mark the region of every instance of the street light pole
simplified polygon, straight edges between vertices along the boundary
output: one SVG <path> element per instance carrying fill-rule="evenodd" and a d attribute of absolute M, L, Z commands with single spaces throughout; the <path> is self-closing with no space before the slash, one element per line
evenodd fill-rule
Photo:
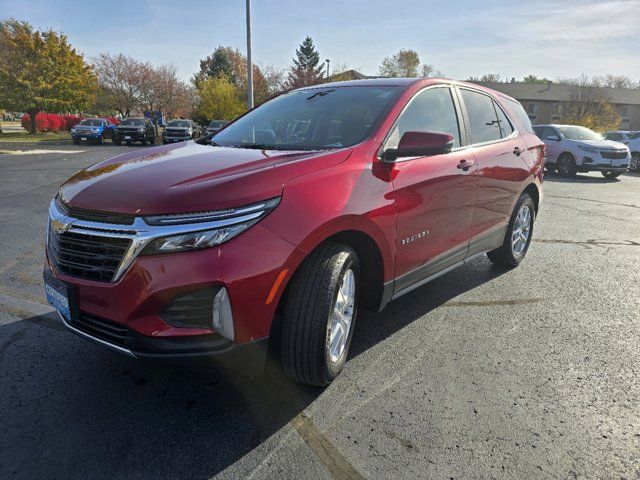
<path fill-rule="evenodd" d="M 248 98 L 247 102 L 248 106 L 248 109 L 252 109 L 254 105 L 253 92 L 253 80 L 252 57 L 251 23 L 251 0 L 246 0 L 246 19 L 247 41 L 247 72 L 248 76 L 247 85 L 247 94 Z"/>
<path fill-rule="evenodd" d="M 327 79 L 329 79 L 329 75 L 330 59 L 326 59 L 326 75 Z"/>

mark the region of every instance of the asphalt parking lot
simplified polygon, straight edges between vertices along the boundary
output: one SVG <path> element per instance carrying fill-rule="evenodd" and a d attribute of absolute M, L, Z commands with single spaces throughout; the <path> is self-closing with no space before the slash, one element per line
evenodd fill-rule
<path fill-rule="evenodd" d="M 551 176 L 545 180 L 545 197 L 527 260 L 514 271 L 500 270 L 483 257 L 391 303 L 383 313 L 360 316 L 350 357 L 343 374 L 325 391 L 286 381 L 274 368 L 259 378 L 242 378 L 214 371 L 197 371 L 140 363 L 87 343 L 65 331 L 44 301 L 41 276 L 47 206 L 61 182 L 78 170 L 133 147 L 103 146 L 19 147 L 48 150 L 40 153 L 0 156 L 0 478 L 131 479 L 162 478 L 379 478 L 640 478 L 640 176 L 628 174 L 608 183 L 598 174 L 583 174 L 570 181 Z"/>

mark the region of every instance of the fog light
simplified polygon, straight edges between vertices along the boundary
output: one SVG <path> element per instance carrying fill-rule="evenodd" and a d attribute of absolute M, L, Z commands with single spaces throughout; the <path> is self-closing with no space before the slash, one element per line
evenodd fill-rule
<path fill-rule="evenodd" d="M 226 288 L 222 287 L 215 296 L 214 298 L 212 310 L 213 317 L 212 324 L 213 328 L 222 336 L 232 341 L 234 340 L 234 326 L 232 313 L 229 299 Z"/>

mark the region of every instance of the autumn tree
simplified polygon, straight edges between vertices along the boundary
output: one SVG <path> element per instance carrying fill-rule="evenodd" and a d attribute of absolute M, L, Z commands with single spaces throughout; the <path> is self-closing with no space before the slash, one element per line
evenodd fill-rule
<path fill-rule="evenodd" d="M 492 73 L 488 73 L 490 74 L 484 74 L 479 77 L 472 76 L 467 79 L 468 81 L 473 82 L 487 82 L 498 83 L 503 81 L 503 80 L 500 74 Z"/>
<path fill-rule="evenodd" d="M 4 108 L 25 111 L 30 115 L 30 133 L 36 133 L 36 114 L 44 110 L 55 113 L 80 110 L 91 104 L 97 86 L 96 77 L 91 67 L 85 63 L 83 56 L 71 47 L 66 36 L 53 30 L 35 31 L 29 23 L 11 19 L 0 22 L 0 103 Z"/>
<path fill-rule="evenodd" d="M 155 114 L 155 112 L 167 113 L 175 110 L 179 107 L 178 102 L 184 99 L 184 93 L 187 85 L 178 78 L 176 67 L 171 65 L 164 65 L 156 67 L 148 64 L 144 64 L 143 70 L 143 75 L 145 79 L 140 93 L 140 97 L 142 105 L 151 115 L 154 125 L 157 131 L 158 118 Z"/>
<path fill-rule="evenodd" d="M 602 131 L 613 130 L 618 127 L 620 119 L 613 105 L 597 79 L 589 79 L 585 74 L 575 80 L 564 80 L 563 83 L 569 85 L 571 90 L 571 95 L 570 100 L 563 108 L 561 123 L 585 126 L 586 127 L 596 131 Z"/>
<path fill-rule="evenodd" d="M 324 63 L 320 61 L 320 56 L 316 49 L 311 37 L 307 36 L 296 51 L 296 58 L 293 59 L 293 64 L 290 69 L 288 76 L 287 85 L 288 88 L 296 88 L 318 84 L 323 82 L 324 76 Z"/>
<path fill-rule="evenodd" d="M 140 106 L 142 101 L 141 96 L 147 80 L 145 75 L 151 67 L 129 56 L 121 54 L 112 55 L 107 53 L 102 53 L 92 59 L 94 68 L 98 78 L 100 91 L 98 109 L 113 109 L 125 117 Z"/>
<path fill-rule="evenodd" d="M 245 112 L 245 106 L 240 97 L 236 88 L 231 81 L 224 76 L 213 78 L 207 78 L 199 82 L 198 89 L 199 102 L 196 111 L 197 117 L 202 121 L 215 119 L 226 120 L 232 120 Z"/>

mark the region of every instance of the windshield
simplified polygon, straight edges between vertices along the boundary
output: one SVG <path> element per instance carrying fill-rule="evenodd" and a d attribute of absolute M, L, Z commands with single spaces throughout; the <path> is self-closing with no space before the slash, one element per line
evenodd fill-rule
<path fill-rule="evenodd" d="M 336 148 L 352 146 L 365 139 L 381 120 L 403 89 L 398 87 L 363 86 L 359 87 L 319 88 L 296 91 L 282 95 L 260 106 L 224 129 L 214 137 L 215 143 L 222 146 L 232 146 L 244 148 L 263 148 L 282 150 Z"/>
<path fill-rule="evenodd" d="M 92 127 L 102 126 L 103 124 L 102 120 L 98 119 L 83 119 L 79 124 L 79 125 L 86 126 L 94 126 Z"/>
<path fill-rule="evenodd" d="M 187 128 L 191 126 L 189 121 L 181 120 L 175 120 L 177 121 L 172 121 L 167 124 L 167 127 L 187 127 Z"/>
<path fill-rule="evenodd" d="M 585 127 L 575 126 L 564 126 L 562 127 L 558 127 L 558 129 L 566 139 L 572 140 L 587 141 L 596 141 L 603 140 L 603 137 L 599 134 Z"/>
<path fill-rule="evenodd" d="M 138 126 L 143 126 L 143 120 L 139 119 L 126 119 L 128 120 L 124 120 L 119 124 L 125 126 L 129 125 Z"/>
<path fill-rule="evenodd" d="M 212 128 L 221 128 L 225 126 L 228 122 L 222 121 L 211 121 L 209 125 L 208 126 Z"/>

